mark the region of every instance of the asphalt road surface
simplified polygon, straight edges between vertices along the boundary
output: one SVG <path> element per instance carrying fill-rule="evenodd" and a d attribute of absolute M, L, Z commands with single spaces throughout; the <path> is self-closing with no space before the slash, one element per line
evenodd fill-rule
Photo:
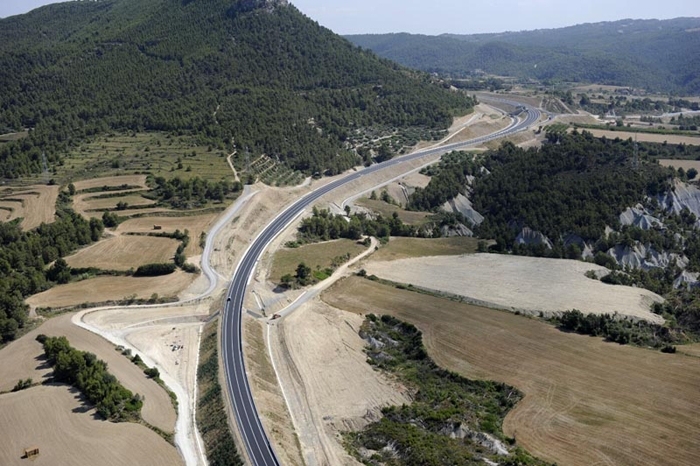
<path fill-rule="evenodd" d="M 300 214 L 322 196 L 337 188 L 362 176 L 399 164 L 430 155 L 447 152 L 483 143 L 517 133 L 526 129 L 539 120 L 541 113 L 538 109 L 517 102 L 504 99 L 482 97 L 482 101 L 506 104 L 515 108 L 522 107 L 526 113 L 523 120 L 514 119 L 508 127 L 492 134 L 465 141 L 419 151 L 359 170 L 318 189 L 301 198 L 277 216 L 250 245 L 234 272 L 230 286 L 227 292 L 227 301 L 224 307 L 222 330 L 222 352 L 225 371 L 226 387 L 233 406 L 237 424 L 250 461 L 254 466 L 271 466 L 280 464 L 260 420 L 252 395 L 246 372 L 242 346 L 242 320 L 244 295 L 258 260 L 269 243 L 279 234 Z"/>

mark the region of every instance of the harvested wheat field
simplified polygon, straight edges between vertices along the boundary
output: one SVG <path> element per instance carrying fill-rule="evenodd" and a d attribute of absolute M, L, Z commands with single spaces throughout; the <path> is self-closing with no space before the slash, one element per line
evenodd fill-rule
<path fill-rule="evenodd" d="M 698 390 L 700 382 L 700 360 L 683 355 L 670 355 L 644 349 L 607 343 L 598 338 L 561 332 L 552 326 L 531 318 L 419 294 L 351 276 L 335 285 L 321 296 L 328 305 L 356 313 L 390 314 L 415 324 L 424 334 L 424 341 L 429 353 L 439 365 L 469 377 L 501 381 L 518 387 L 526 396 L 505 419 L 504 432 L 533 454 L 561 465 L 700 465 L 700 424 Z"/>
<path fill-rule="evenodd" d="M 0 218 L 4 217 L 3 221 L 8 221 L 22 217 L 21 228 L 26 231 L 37 227 L 43 223 L 52 223 L 55 219 L 55 208 L 59 190 L 59 186 L 36 185 L 18 189 L 8 189 L 0 192 L 0 208 L 2 208 L 2 212 L 0 212 Z"/>
<path fill-rule="evenodd" d="M 171 233 L 178 229 L 181 231 L 189 230 L 190 241 L 185 253 L 188 256 L 199 254 L 202 250 L 199 246 L 200 233 L 209 231 L 220 214 L 206 214 L 204 215 L 177 217 L 145 217 L 130 219 L 122 223 L 117 227 L 116 231 L 121 233 L 130 232 L 143 233 L 154 232 L 154 225 L 159 226 L 161 232 Z"/>
<path fill-rule="evenodd" d="M 2 443 L 0 450 L 0 462 L 3 466 L 22 465 L 120 466 L 127 464 L 172 466 L 183 463 L 176 449 L 157 434 L 144 426 L 132 423 L 112 423 L 98 418 L 94 409 L 85 404 L 76 390 L 64 385 L 37 387 L 0 396 L 0 436 Z M 37 446 L 40 450 L 40 455 L 29 460 L 20 458 L 28 446 Z"/>
<path fill-rule="evenodd" d="M 167 432 L 172 432 L 175 424 L 176 413 L 165 390 L 143 374 L 141 369 L 120 353 L 115 350 L 113 345 L 101 337 L 71 323 L 72 314 L 63 314 L 47 321 L 18 340 L 12 343 L 0 351 L 0 391 L 10 390 L 19 379 L 32 378 L 36 383 L 44 380 L 51 372 L 51 368 L 45 365 L 42 346 L 35 339 L 38 334 L 45 334 L 49 336 L 66 336 L 72 346 L 79 350 L 92 352 L 107 363 L 110 371 L 126 388 L 145 397 L 142 412 L 143 419 Z"/>
<path fill-rule="evenodd" d="M 146 189 L 146 175 L 125 175 L 123 176 L 117 176 L 98 178 L 74 182 L 74 185 L 77 191 L 106 187 L 115 187 L 124 185 L 131 186 L 138 186 Z"/>
<path fill-rule="evenodd" d="M 171 262 L 180 243 L 176 239 L 156 237 L 127 235 L 121 235 L 108 238 L 80 250 L 76 253 L 66 258 L 66 262 L 73 268 L 88 268 L 92 267 L 101 269 L 125 271 L 146 264 Z"/>
<path fill-rule="evenodd" d="M 177 271 L 175 273 L 163 276 L 155 277 L 104 276 L 58 286 L 44 292 L 29 297 L 26 301 L 31 307 L 47 307 L 58 308 L 78 305 L 84 303 L 97 303 L 122 300 L 128 297 L 134 296 L 139 299 L 149 299 L 153 294 L 157 294 L 161 297 L 174 297 L 187 288 L 191 282 L 195 280 L 198 275 Z"/>
<path fill-rule="evenodd" d="M 664 320 L 649 310 L 653 302 L 662 302 L 661 297 L 645 289 L 613 285 L 608 285 L 585 276 L 586 271 L 606 271 L 604 267 L 579 261 L 490 254 L 441 257 L 428 257 L 369 263 L 365 266 L 367 273 L 386 279 L 402 283 L 463 296 L 478 304 L 535 314 L 542 312 L 549 314 L 578 308 L 583 313 L 617 313 L 660 323 Z"/>
<path fill-rule="evenodd" d="M 90 195 L 84 199 L 85 210 L 89 212 L 94 211 L 101 211 L 109 209 L 115 209 L 118 203 L 123 202 L 130 206 L 147 207 L 156 204 L 156 202 L 150 199 L 145 198 L 139 194 L 125 193 L 125 195 L 119 197 L 97 198 L 90 198 Z"/>
<path fill-rule="evenodd" d="M 679 144 L 700 145 L 700 137 L 666 134 L 660 134 L 617 131 L 593 129 L 585 129 L 596 137 L 605 137 L 609 139 L 616 139 L 614 138 L 627 139 L 631 138 L 643 142 L 650 142 L 661 143 L 666 142 L 670 144 Z"/>

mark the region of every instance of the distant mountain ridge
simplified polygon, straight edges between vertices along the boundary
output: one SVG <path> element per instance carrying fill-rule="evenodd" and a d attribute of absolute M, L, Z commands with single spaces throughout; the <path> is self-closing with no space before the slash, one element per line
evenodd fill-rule
<path fill-rule="evenodd" d="M 583 24 L 564 28 L 490 34 L 429 36 L 405 34 L 361 35 L 345 36 L 352 42 L 411 68 L 457 76 L 463 76 L 480 70 L 487 73 L 542 80 L 583 82 L 640 87 L 650 90 L 686 94 L 700 94 L 700 18 L 679 18 L 668 20 L 628 20 Z"/>
<path fill-rule="evenodd" d="M 10 178 L 41 171 L 41 154 L 45 152 L 50 164 L 59 163 L 63 154 L 80 140 L 110 131 L 164 131 L 194 135 L 204 144 L 228 145 L 233 137 L 239 148 L 248 147 L 253 154 L 264 153 L 306 173 L 341 171 L 361 162 L 346 142 L 349 136 L 363 128 L 373 126 L 443 129 L 450 125 L 454 111 L 466 111 L 472 104 L 468 97 L 448 91 L 422 73 L 414 72 L 361 50 L 306 17 L 285 0 L 104 0 L 96 2 L 76 1 L 48 5 L 27 14 L 0 20 L 0 134 L 34 128 L 29 137 L 20 142 L 0 144 L 0 176 Z"/>

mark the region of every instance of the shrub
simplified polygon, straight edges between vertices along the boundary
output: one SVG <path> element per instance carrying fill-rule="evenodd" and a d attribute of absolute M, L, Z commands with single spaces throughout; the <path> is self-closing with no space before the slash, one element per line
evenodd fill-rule
<path fill-rule="evenodd" d="M 149 264 L 138 267 L 134 274 L 135 277 L 158 276 L 166 275 L 173 273 L 176 269 L 176 265 L 168 263 L 155 263 L 153 264 Z"/>

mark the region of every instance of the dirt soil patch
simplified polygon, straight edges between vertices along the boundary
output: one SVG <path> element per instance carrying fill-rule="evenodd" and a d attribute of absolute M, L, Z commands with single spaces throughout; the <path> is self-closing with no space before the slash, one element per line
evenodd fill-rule
<path fill-rule="evenodd" d="M 9 221 L 18 218 L 23 218 L 20 227 L 26 231 L 37 227 L 43 223 L 52 223 L 55 219 L 55 209 L 59 191 L 59 186 L 34 185 L 19 189 L 8 189 L 0 192 L 0 206 L 4 207 L 1 213 L 5 215 L 3 221 Z"/>
<path fill-rule="evenodd" d="M 189 274 L 179 270 L 172 274 L 158 277 L 148 277 L 104 276 L 64 285 L 57 286 L 44 292 L 31 296 L 26 301 L 31 307 L 47 307 L 58 308 L 78 305 L 84 303 L 96 303 L 108 301 L 118 301 L 134 295 L 139 299 L 148 299 L 155 293 L 162 297 L 171 297 L 176 296 L 188 287 L 191 282 L 198 277 L 194 274 Z"/>
<path fill-rule="evenodd" d="M 142 425 L 131 423 L 114 423 L 101 420 L 94 409 L 83 403 L 77 391 L 65 385 L 36 387 L 19 392 L 0 396 L 0 436 L 4 445 L 0 450 L 0 464 L 6 466 L 30 464 L 34 465 L 119 466 L 126 464 L 169 466 L 183 464 L 177 450 L 154 432 Z M 39 446 L 40 455 L 30 460 L 21 458 L 25 448 L 30 446 Z"/>
<path fill-rule="evenodd" d="M 489 254 L 470 255 L 442 257 L 428 257 L 369 263 L 365 266 L 367 272 L 389 280 L 462 296 L 476 303 L 535 315 L 542 312 L 546 315 L 573 309 L 577 309 L 584 313 L 617 313 L 662 324 L 663 319 L 649 310 L 653 302 L 662 302 L 661 297 L 649 291 L 638 288 L 610 285 L 585 277 L 588 270 L 605 271 L 603 267 L 579 261 Z"/>
<path fill-rule="evenodd" d="M 272 327 L 271 344 L 292 410 L 307 464 L 355 465 L 359 463 L 344 450 L 340 434 L 349 430 L 360 430 L 369 423 L 380 418 L 382 407 L 410 402 L 405 389 L 368 365 L 363 350 L 366 342 L 359 337 L 358 332 L 363 320 L 361 316 L 339 311 L 317 300 L 305 304 L 291 315 Z"/>
<path fill-rule="evenodd" d="M 535 319 L 405 291 L 357 277 L 351 277 L 336 284 L 322 296 L 323 300 L 334 307 L 358 313 L 390 314 L 415 324 L 422 331 L 429 354 L 440 365 L 468 377 L 501 381 L 519 388 L 527 395 L 505 419 L 503 432 L 513 437 L 532 454 L 563 465 L 697 465 L 700 458 L 700 419 L 697 415 L 700 405 L 696 390 L 700 382 L 700 360 L 683 355 L 669 355 L 644 349 L 605 342 L 598 338 L 566 333 Z"/>
<path fill-rule="evenodd" d="M 430 256 L 438 256 L 467 254 L 476 253 L 479 240 L 474 238 L 462 237 L 438 238 L 421 238 L 391 237 L 389 243 L 383 246 L 371 256 L 371 260 L 380 261 L 387 261 L 408 258 Z"/>
<path fill-rule="evenodd" d="M 80 350 L 95 353 L 97 357 L 107 362 L 110 372 L 127 388 L 145 398 L 142 413 L 143 419 L 167 432 L 172 432 L 175 424 L 175 412 L 167 393 L 153 381 L 147 378 L 141 369 L 120 353 L 115 351 L 115 347 L 103 338 L 71 323 L 72 314 L 65 314 L 45 321 L 42 325 L 0 351 L 0 391 L 10 390 L 19 379 L 31 378 L 36 382 L 42 381 L 51 373 L 51 369 L 45 362 L 42 345 L 34 340 L 38 334 L 45 334 L 49 336 L 66 336 L 73 347 Z"/>
<path fill-rule="evenodd" d="M 135 269 L 142 265 L 154 263 L 167 263 L 172 261 L 176 250 L 180 243 L 176 239 L 143 236 L 121 235 L 108 238 L 83 249 L 65 259 L 68 265 L 74 268 L 87 268 L 91 267 L 108 270 L 123 270 Z"/>

